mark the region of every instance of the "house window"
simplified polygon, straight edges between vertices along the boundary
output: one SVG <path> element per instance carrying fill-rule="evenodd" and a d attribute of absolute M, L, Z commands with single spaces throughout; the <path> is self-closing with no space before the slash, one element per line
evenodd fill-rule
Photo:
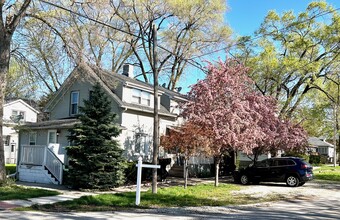
<path fill-rule="evenodd" d="M 72 91 L 71 94 L 70 112 L 70 115 L 74 115 L 78 114 L 79 97 L 79 92 L 77 91 Z"/>
<path fill-rule="evenodd" d="M 151 94 L 148 92 L 142 91 L 137 89 L 133 89 L 132 92 L 132 102 L 134 103 L 150 106 L 151 102 L 150 99 L 151 101 Z"/>
<path fill-rule="evenodd" d="M 328 152 L 327 153 L 327 148 L 323 147 L 319 147 L 318 149 L 318 153 L 323 154 L 327 154 Z"/>
<path fill-rule="evenodd" d="M 135 136 L 135 152 L 141 154 L 145 154 L 146 156 L 149 152 L 150 148 L 150 140 L 147 134 L 143 133 L 137 133 Z"/>
<path fill-rule="evenodd" d="M 150 93 L 146 92 L 142 92 L 141 103 L 141 104 L 145 105 L 150 106 L 150 97 L 151 97 Z"/>
<path fill-rule="evenodd" d="M 30 132 L 29 135 L 29 145 L 36 145 L 36 141 L 37 133 L 35 132 Z"/>
<path fill-rule="evenodd" d="M 12 110 L 11 119 L 16 122 L 20 121 L 21 120 L 25 120 L 25 113 L 24 111 Z"/>
<path fill-rule="evenodd" d="M 57 142 L 57 131 L 55 130 L 49 130 L 48 133 L 48 144 L 58 143 Z"/>
<path fill-rule="evenodd" d="M 18 111 L 14 110 L 12 110 L 12 117 L 16 117 L 18 115 Z"/>
<path fill-rule="evenodd" d="M 8 135 L 4 137 L 4 144 L 5 146 L 9 146 L 10 142 L 10 136 Z"/>

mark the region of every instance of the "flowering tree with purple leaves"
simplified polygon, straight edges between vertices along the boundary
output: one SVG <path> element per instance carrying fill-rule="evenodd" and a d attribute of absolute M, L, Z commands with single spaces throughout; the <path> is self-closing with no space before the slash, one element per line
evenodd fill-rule
<path fill-rule="evenodd" d="M 214 156 L 216 173 L 215 178 L 215 186 L 218 186 L 218 176 L 219 166 L 222 156 L 229 151 L 241 151 L 252 157 L 255 162 L 258 156 L 263 153 L 277 149 L 290 149 L 302 146 L 306 140 L 306 133 L 298 126 L 294 126 L 291 122 L 280 120 L 277 116 L 277 105 L 275 100 L 271 97 L 262 95 L 255 91 L 254 86 L 254 82 L 248 77 L 247 73 L 248 69 L 233 60 L 228 60 L 224 63 L 220 62 L 216 65 L 209 65 L 206 78 L 193 85 L 188 95 L 188 101 L 183 106 L 183 115 L 185 119 L 199 126 L 210 133 L 210 147 L 211 156 Z"/>
<path fill-rule="evenodd" d="M 161 136 L 161 145 L 164 149 L 173 151 L 175 150 L 183 156 L 184 156 L 184 188 L 187 188 L 188 168 L 188 162 L 191 157 L 205 155 L 209 155 L 211 150 L 210 137 L 209 132 L 205 130 L 204 131 L 198 126 L 188 121 L 176 129 L 170 130 L 169 134 Z"/>

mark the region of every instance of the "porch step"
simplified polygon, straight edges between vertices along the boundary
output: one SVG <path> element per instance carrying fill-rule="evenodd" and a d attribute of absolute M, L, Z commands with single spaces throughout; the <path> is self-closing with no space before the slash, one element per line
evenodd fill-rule
<path fill-rule="evenodd" d="M 176 164 L 174 164 L 169 171 L 169 176 L 174 177 L 178 177 L 183 178 L 184 176 L 184 167 Z"/>
<path fill-rule="evenodd" d="M 57 181 L 57 177 L 56 179 L 51 172 L 45 167 L 44 168 L 45 174 L 50 178 L 53 184 L 58 185 L 60 184 L 58 180 Z"/>

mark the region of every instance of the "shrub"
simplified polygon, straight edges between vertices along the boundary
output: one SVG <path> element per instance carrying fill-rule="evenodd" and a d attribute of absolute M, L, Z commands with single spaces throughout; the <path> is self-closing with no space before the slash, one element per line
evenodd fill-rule
<path fill-rule="evenodd" d="M 310 155 L 310 158 L 309 163 L 314 164 L 320 164 L 321 158 L 321 156 L 319 155 Z"/>
<path fill-rule="evenodd" d="M 291 151 L 292 152 L 287 152 L 281 156 L 290 157 L 288 156 L 295 157 L 296 157 L 304 159 L 305 161 L 309 161 L 309 158 L 310 156 L 304 153 L 299 152 L 295 152 Z"/>
<path fill-rule="evenodd" d="M 320 155 L 320 162 L 321 164 L 325 164 L 328 163 L 328 159 L 327 156 L 323 155 Z"/>
<path fill-rule="evenodd" d="M 7 164 L 5 165 L 6 173 L 7 175 L 12 174 L 14 174 L 16 171 L 16 164 Z"/>

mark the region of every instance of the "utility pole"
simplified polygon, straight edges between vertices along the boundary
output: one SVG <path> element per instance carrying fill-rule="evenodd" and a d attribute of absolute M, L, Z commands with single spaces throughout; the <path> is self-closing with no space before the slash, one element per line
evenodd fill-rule
<path fill-rule="evenodd" d="M 154 23 L 152 27 L 153 45 L 153 64 L 152 68 L 153 70 L 154 92 L 154 111 L 153 142 L 153 165 L 157 165 L 158 161 L 159 141 L 159 126 L 158 105 L 159 107 L 158 98 L 158 72 L 157 65 L 158 67 L 157 60 L 157 31 L 156 26 Z M 153 168 L 152 173 L 152 193 L 156 194 L 157 192 L 157 168 Z"/>
<path fill-rule="evenodd" d="M 337 84 L 336 82 L 337 87 L 337 91 L 335 95 L 334 106 L 334 111 L 333 109 L 334 117 L 334 132 L 333 136 L 334 152 L 333 157 L 334 167 L 336 167 L 337 163 L 337 144 L 336 137 L 338 133 L 338 113 L 340 101 L 339 99 L 340 99 L 339 95 L 340 89 L 340 79 L 338 73 L 337 75 Z M 340 139 L 339 140 L 340 142 Z"/>
<path fill-rule="evenodd" d="M 334 128 L 333 135 L 333 146 L 334 144 L 333 159 L 334 167 L 336 167 L 337 163 L 337 156 L 336 149 L 337 145 L 336 141 L 337 129 L 336 121 L 337 122 L 336 118 L 337 116 L 337 107 L 335 103 L 334 108 L 334 123 L 333 127 L 334 125 L 333 130 Z"/>

